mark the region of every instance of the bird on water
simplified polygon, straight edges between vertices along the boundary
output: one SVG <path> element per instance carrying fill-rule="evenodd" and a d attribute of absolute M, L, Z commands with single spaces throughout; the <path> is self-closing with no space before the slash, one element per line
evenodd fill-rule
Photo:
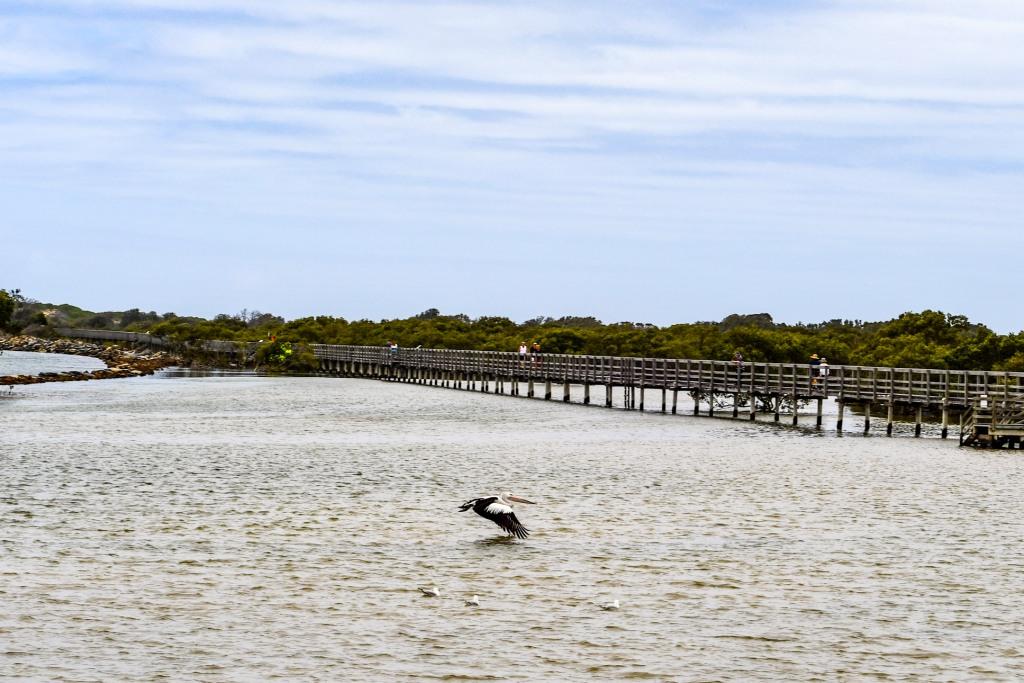
<path fill-rule="evenodd" d="M 426 587 L 418 587 L 419 591 L 424 595 L 428 597 L 437 597 L 440 595 L 440 591 L 436 585 Z"/>
<path fill-rule="evenodd" d="M 509 535 L 522 539 L 526 539 L 530 531 L 518 520 L 513 509 L 513 503 L 535 504 L 533 502 L 506 492 L 494 496 L 472 499 L 461 505 L 458 511 L 465 512 L 471 508 L 479 515 L 495 523 Z"/>
<path fill-rule="evenodd" d="M 478 596 L 474 594 L 472 597 L 466 600 L 465 603 L 466 606 L 471 606 L 480 607 L 480 602 Z"/>
<path fill-rule="evenodd" d="M 616 599 L 612 601 L 600 604 L 601 609 L 607 611 L 614 611 L 619 609 L 620 605 L 619 601 L 620 600 Z"/>

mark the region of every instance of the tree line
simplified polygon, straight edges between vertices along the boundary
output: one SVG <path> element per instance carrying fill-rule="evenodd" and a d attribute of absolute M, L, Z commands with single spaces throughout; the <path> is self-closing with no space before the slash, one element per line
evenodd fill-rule
<path fill-rule="evenodd" d="M 383 345 L 390 341 L 404 347 L 413 347 L 515 351 L 522 344 L 539 343 L 543 352 L 552 353 L 706 359 L 730 359 L 738 351 L 746 361 L 805 363 L 812 353 L 827 357 L 831 365 L 848 365 L 1024 371 L 1024 332 L 1001 335 L 960 315 L 931 310 L 907 312 L 889 321 L 832 320 L 808 324 L 776 324 L 769 313 L 731 315 L 720 321 L 684 323 L 665 326 L 634 322 L 605 323 L 593 317 L 540 317 L 518 323 L 501 315 L 472 318 L 462 314 L 446 315 L 433 308 L 406 319 L 371 321 L 328 316 L 305 317 L 287 321 L 276 315 L 254 311 L 218 315 L 211 319 L 134 309 L 121 312 L 92 313 L 69 305 L 55 306 L 26 299 L 19 294 L 16 308 L 0 325 L 39 335 L 52 334 L 53 326 L 90 327 L 146 332 L 180 342 L 214 339 L 266 343 Z M 0 317 L 4 314 L 10 293 L 0 289 Z"/>

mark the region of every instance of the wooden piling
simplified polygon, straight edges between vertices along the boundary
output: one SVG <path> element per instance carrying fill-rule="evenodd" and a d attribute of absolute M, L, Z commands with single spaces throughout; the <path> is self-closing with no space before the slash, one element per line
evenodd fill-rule
<path fill-rule="evenodd" d="M 816 427 L 821 428 L 823 421 L 823 398 L 819 397 L 816 400 Z"/>
<path fill-rule="evenodd" d="M 672 407 L 671 411 L 673 415 L 677 414 L 678 396 L 678 389 L 674 388 L 672 392 Z"/>
<path fill-rule="evenodd" d="M 865 416 L 863 429 L 865 434 L 869 433 L 870 428 L 871 416 L 871 411 L 872 405 L 870 401 L 865 404 Z"/>
<path fill-rule="evenodd" d="M 886 432 L 887 436 L 892 436 L 894 425 L 894 403 L 892 400 L 891 395 L 887 407 L 887 417 Z"/>
<path fill-rule="evenodd" d="M 845 407 L 845 403 L 841 396 L 837 401 L 838 415 L 836 427 L 836 431 L 840 434 L 843 430 L 843 426 Z"/>
<path fill-rule="evenodd" d="M 920 404 L 918 404 L 916 409 L 915 426 L 915 437 L 920 437 L 922 429 L 922 420 L 923 406 Z"/>

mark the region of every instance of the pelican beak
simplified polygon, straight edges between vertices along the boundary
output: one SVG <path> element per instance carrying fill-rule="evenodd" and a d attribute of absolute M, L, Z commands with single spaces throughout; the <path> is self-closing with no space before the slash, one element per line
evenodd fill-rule
<path fill-rule="evenodd" d="M 515 502 L 530 504 L 535 504 L 534 502 L 517 496 L 508 496 L 508 499 Z"/>

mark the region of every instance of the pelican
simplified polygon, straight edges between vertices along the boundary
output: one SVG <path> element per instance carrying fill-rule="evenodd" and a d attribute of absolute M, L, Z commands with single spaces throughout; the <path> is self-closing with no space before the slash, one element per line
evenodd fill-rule
<path fill-rule="evenodd" d="M 612 601 L 600 604 L 601 609 L 607 611 L 611 611 L 618 610 L 620 606 L 619 600 L 617 599 Z"/>
<path fill-rule="evenodd" d="M 474 594 L 471 598 L 465 601 L 465 606 L 469 606 L 480 607 L 480 602 L 478 596 Z"/>
<path fill-rule="evenodd" d="M 436 585 L 428 587 L 418 587 L 419 591 L 425 596 L 430 597 L 437 597 L 440 595 L 440 591 Z"/>
<path fill-rule="evenodd" d="M 529 530 L 520 523 L 513 510 L 513 502 L 535 504 L 531 501 L 505 492 L 495 496 L 472 499 L 461 505 L 458 511 L 465 512 L 471 508 L 479 515 L 494 522 L 511 536 L 522 539 L 528 538 Z"/>

